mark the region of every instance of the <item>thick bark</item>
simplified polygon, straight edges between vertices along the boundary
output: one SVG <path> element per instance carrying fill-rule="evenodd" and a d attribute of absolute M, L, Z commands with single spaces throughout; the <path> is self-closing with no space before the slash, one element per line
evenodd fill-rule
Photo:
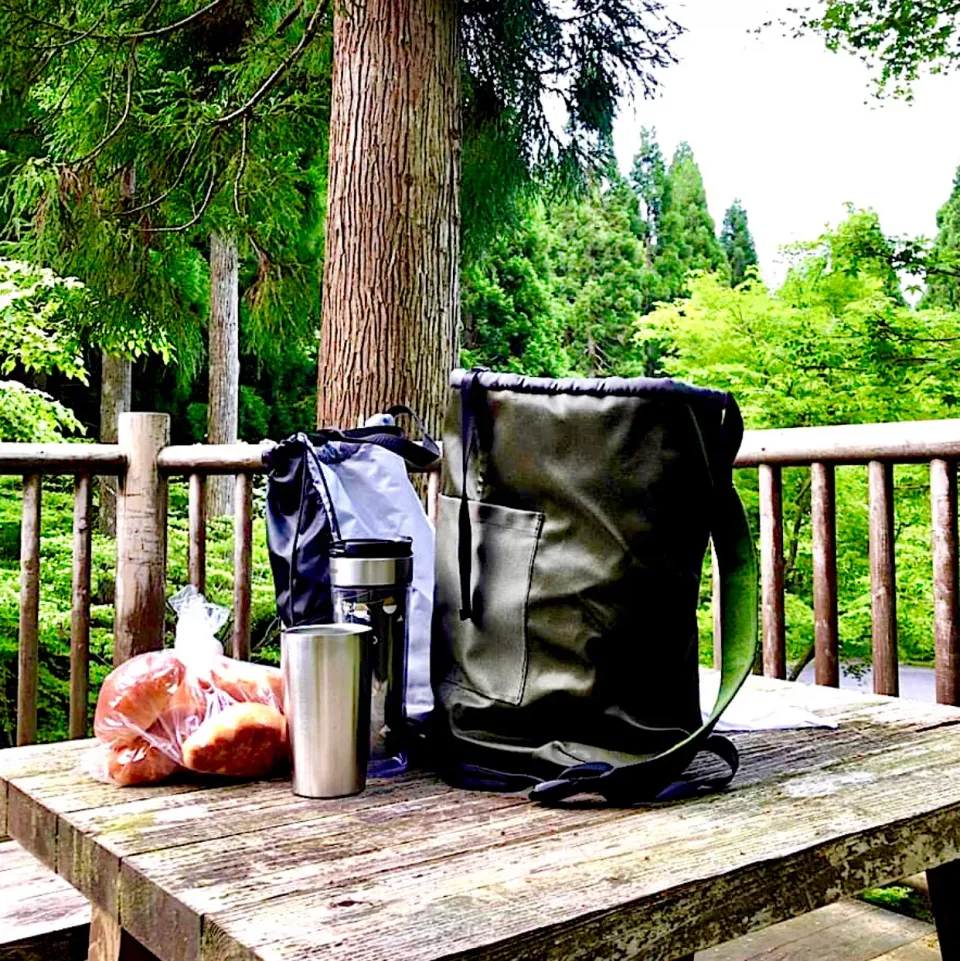
<path fill-rule="evenodd" d="M 99 439 L 101 443 L 117 444 L 119 414 L 130 410 L 132 401 L 132 363 L 129 359 L 111 356 L 104 350 L 102 357 Z M 117 477 L 104 477 L 99 479 L 100 499 L 98 526 L 102 532 L 111 536 L 116 536 Z"/>
<path fill-rule="evenodd" d="M 435 428 L 443 403 L 448 373 L 456 360 L 459 317 L 459 231 L 460 123 L 455 0 L 346 0 L 336 5 L 322 328 L 318 370 L 318 424 L 348 427 L 394 403 L 404 403 L 419 410 Z"/>
<path fill-rule="evenodd" d="M 209 332 L 209 375 L 207 439 L 210 444 L 231 444 L 237 442 L 239 382 L 238 254 L 234 239 L 213 233 L 210 238 L 210 278 L 211 286 Z M 234 478 L 229 476 L 210 476 L 207 488 L 207 507 L 209 516 L 225 516 L 233 513 Z"/>
<path fill-rule="evenodd" d="M 100 419 L 99 439 L 101 443 L 117 443 L 119 415 L 130 410 L 132 403 L 132 361 L 126 358 L 110 356 L 105 350 L 102 355 Z M 116 536 L 116 522 L 118 479 L 114 477 L 101 477 L 99 481 L 100 503 L 98 527 L 105 535 Z M 132 164 L 122 172 L 120 182 L 121 204 L 125 207 L 133 203 L 136 191 L 136 169 Z"/>

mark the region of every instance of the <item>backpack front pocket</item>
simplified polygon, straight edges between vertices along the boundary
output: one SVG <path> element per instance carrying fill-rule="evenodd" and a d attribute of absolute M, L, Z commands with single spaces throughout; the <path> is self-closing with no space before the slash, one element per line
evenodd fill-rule
<path fill-rule="evenodd" d="M 469 620 L 460 620 L 459 574 L 457 523 L 460 499 L 441 494 L 439 529 L 452 535 L 437 543 L 437 582 L 436 615 L 440 636 L 448 647 L 448 664 L 444 680 L 498 701 L 516 705 L 522 701 L 527 665 L 527 605 L 533 565 L 544 519 L 543 514 L 473 501 L 469 503 L 473 552 L 470 584 L 472 615 Z"/>

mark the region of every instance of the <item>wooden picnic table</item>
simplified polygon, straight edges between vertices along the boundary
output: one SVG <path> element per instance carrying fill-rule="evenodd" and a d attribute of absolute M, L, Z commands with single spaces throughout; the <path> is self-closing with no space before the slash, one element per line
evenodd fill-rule
<path fill-rule="evenodd" d="M 331 801 L 295 798 L 286 780 L 213 786 L 198 781 L 143 788 L 119 788 L 98 784 L 77 768 L 90 742 L 72 742 L 0 751 L 0 826 L 88 897 L 94 906 L 92 959 L 140 956 L 137 941 L 163 961 L 292 961 L 310 958 L 359 961 L 435 961 L 439 959 L 635 959 L 669 961 L 889 881 L 944 864 L 929 874 L 945 960 L 960 959 L 958 887 L 960 848 L 960 709 L 811 687 L 808 704 L 840 727 L 738 734 L 742 768 L 733 786 L 723 793 L 623 810 L 588 802 L 562 810 L 539 807 L 520 796 L 459 791 L 424 773 L 372 781 L 362 796 Z M 796 687 L 756 677 L 748 683 L 784 700 L 796 697 Z"/>

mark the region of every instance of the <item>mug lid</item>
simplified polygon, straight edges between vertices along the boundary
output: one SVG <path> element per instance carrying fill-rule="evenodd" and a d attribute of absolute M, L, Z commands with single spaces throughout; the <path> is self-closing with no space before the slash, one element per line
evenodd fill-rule
<path fill-rule="evenodd" d="M 328 553 L 331 558 L 412 558 L 412 538 L 406 537 L 394 539 L 365 539 L 361 538 L 337 541 L 332 544 Z"/>

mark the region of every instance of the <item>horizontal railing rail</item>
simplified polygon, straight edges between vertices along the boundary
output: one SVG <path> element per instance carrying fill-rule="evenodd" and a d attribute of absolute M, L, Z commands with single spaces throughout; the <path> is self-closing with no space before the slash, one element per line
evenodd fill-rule
<path fill-rule="evenodd" d="M 839 686 L 839 654 L 835 468 L 847 465 L 866 465 L 868 474 L 870 580 L 871 584 L 873 684 L 875 692 L 895 696 L 899 692 L 894 509 L 894 465 L 929 463 L 932 522 L 931 556 L 934 603 L 934 640 L 937 701 L 960 704 L 960 648 L 958 644 L 957 463 L 960 458 L 960 419 L 746 431 L 735 466 L 759 469 L 761 573 L 762 665 L 767 676 L 786 677 L 786 641 L 782 467 L 809 467 L 810 474 L 814 612 L 815 679 L 818 684 Z"/>
<path fill-rule="evenodd" d="M 235 474 L 233 631 L 229 646 L 234 657 L 250 656 L 253 504 L 254 476 L 268 471 L 266 456 L 273 444 L 169 445 L 169 417 L 158 414 L 123 414 L 117 444 L 0 444 L 0 474 L 23 475 L 17 743 L 30 743 L 36 738 L 42 476 L 73 475 L 74 499 L 71 637 L 70 737 L 87 736 L 93 476 L 119 476 L 114 661 L 162 645 L 166 592 L 167 484 L 180 476 L 188 482 L 188 579 L 200 592 L 206 589 L 207 476 Z M 932 558 L 937 697 L 943 703 L 960 704 L 960 633 L 958 627 L 957 463 L 960 459 L 960 420 L 747 431 L 735 466 L 759 469 L 763 673 L 786 677 L 786 641 L 782 467 L 810 469 L 816 683 L 838 686 L 840 673 L 838 618 L 835 467 L 866 464 L 869 478 L 870 556 L 875 691 L 889 695 L 898 693 L 896 598 L 893 511 L 893 473 L 895 464 L 929 463 L 933 529 Z M 436 519 L 441 479 L 440 470 L 430 470 L 426 480 L 427 512 Z"/>
<path fill-rule="evenodd" d="M 21 572 L 18 644 L 17 744 L 31 743 L 36 739 L 39 648 L 40 541 L 43 476 L 75 476 L 73 540 L 69 736 L 86 737 L 89 679 L 90 603 L 93 516 L 92 481 L 94 476 L 118 475 L 114 663 L 162 645 L 166 594 L 167 485 L 171 478 L 186 477 L 188 485 L 188 579 L 201 593 L 206 591 L 207 476 L 235 474 L 233 619 L 230 649 L 232 656 L 245 659 L 250 655 L 251 635 L 254 476 L 268 471 L 267 455 L 274 443 L 222 445 L 169 445 L 169 417 L 163 414 L 133 413 L 121 415 L 118 444 L 0 444 L 0 475 L 22 475 Z M 439 492 L 440 470 L 430 469 L 426 486 L 428 509 L 435 518 Z"/>
<path fill-rule="evenodd" d="M 924 463 L 936 458 L 947 459 L 960 459 L 960 419 L 788 428 L 745 431 L 742 445 L 736 461 L 737 467 L 756 467 L 762 464 L 785 466 L 804 466 L 816 462 L 847 465 L 864 464 L 874 461 L 905 463 Z"/>

